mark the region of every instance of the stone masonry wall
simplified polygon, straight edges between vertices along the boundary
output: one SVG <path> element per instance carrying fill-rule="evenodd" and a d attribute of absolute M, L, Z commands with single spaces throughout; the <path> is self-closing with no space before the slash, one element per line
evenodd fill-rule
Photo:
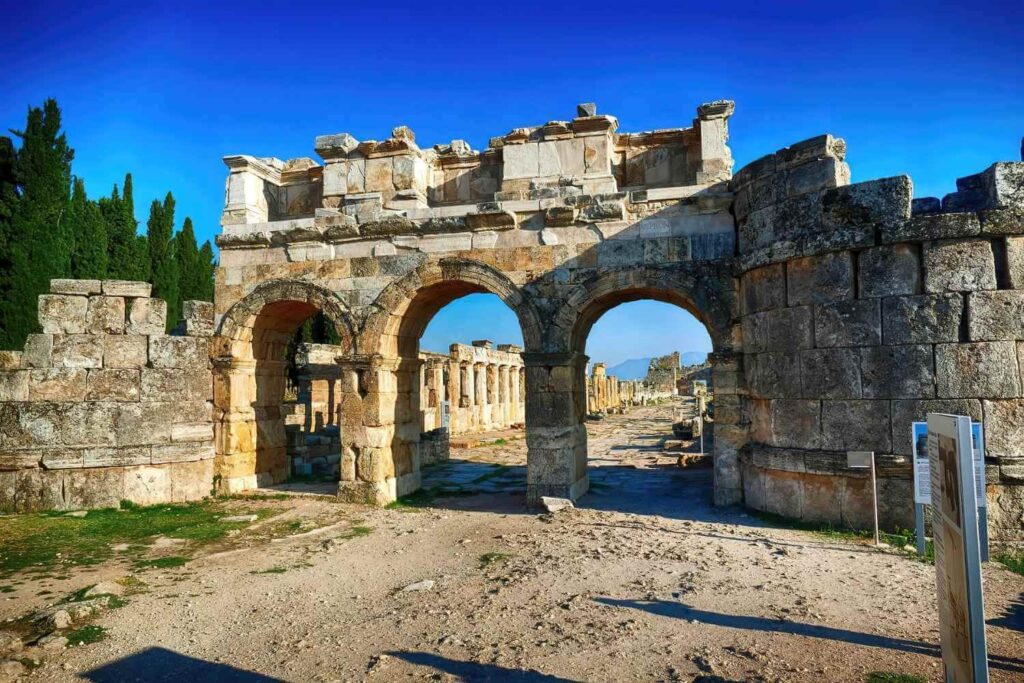
<path fill-rule="evenodd" d="M 990 522 L 994 536 L 1021 537 L 1024 525 L 1024 394 L 1021 371 L 1024 351 L 1024 164 L 996 164 L 982 173 L 957 181 L 959 191 L 944 199 L 912 200 L 910 178 L 896 177 L 849 185 L 842 141 L 824 135 L 777 152 L 740 169 L 733 181 L 741 272 L 740 301 L 745 392 L 743 406 L 751 437 L 742 457 L 744 500 L 749 507 L 807 520 L 863 527 L 870 525 L 870 492 L 867 476 L 846 467 L 846 450 L 874 450 L 879 457 L 881 519 L 885 526 L 913 528 L 910 425 L 932 411 L 962 414 L 984 421 Z"/>
<path fill-rule="evenodd" d="M 140 504 L 193 500 L 209 495 L 212 487 L 214 454 L 209 340 L 213 331 L 213 307 L 211 303 L 185 302 L 184 336 L 165 335 L 166 303 L 150 297 L 151 285 L 140 282 L 76 280 L 52 280 L 50 294 L 39 296 L 39 317 L 42 333 L 30 335 L 22 352 L 0 351 L 0 510 L 73 509 L 116 506 L 124 499 Z"/>

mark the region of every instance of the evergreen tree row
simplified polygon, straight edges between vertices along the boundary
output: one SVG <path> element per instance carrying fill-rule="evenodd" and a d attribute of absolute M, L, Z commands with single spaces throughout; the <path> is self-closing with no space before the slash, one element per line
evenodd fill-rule
<path fill-rule="evenodd" d="M 152 202 L 145 235 L 138 234 L 131 174 L 127 174 L 122 187 L 114 186 L 110 196 L 92 200 L 87 195 L 84 180 L 72 175 L 71 164 L 75 154 L 61 129 L 61 110 L 52 98 L 41 107 L 30 107 L 24 130 L 11 131 L 14 137 L 0 136 L 0 349 L 21 349 L 27 335 L 37 330 L 37 296 L 48 291 L 50 278 L 115 279 L 152 281 L 153 295 L 168 301 L 168 327 L 175 325 L 185 300 L 213 300 L 215 258 L 210 241 L 198 246 L 191 219 L 186 217 L 179 233 L 174 230 L 175 201 L 170 191 L 162 202 Z"/>

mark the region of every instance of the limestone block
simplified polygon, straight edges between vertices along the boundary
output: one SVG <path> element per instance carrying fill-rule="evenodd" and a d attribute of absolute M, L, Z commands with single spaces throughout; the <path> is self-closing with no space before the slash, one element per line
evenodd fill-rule
<path fill-rule="evenodd" d="M 970 237 L 975 237 L 981 234 L 981 228 L 977 213 L 950 213 L 920 214 L 912 216 L 909 220 L 897 225 L 892 226 L 882 231 L 881 238 L 883 243 L 952 239 Z"/>
<path fill-rule="evenodd" d="M 986 453 L 988 456 L 1017 458 L 1024 457 L 1024 400 L 1018 399 L 1009 400 L 983 400 L 985 440 Z"/>
<path fill-rule="evenodd" d="M 101 293 L 101 282 L 98 280 L 82 279 L 50 279 L 50 294 L 89 295 Z"/>
<path fill-rule="evenodd" d="M 118 404 L 115 422 L 115 440 L 118 447 L 140 446 L 170 442 L 170 429 L 178 412 L 177 404 L 170 402 L 144 402 Z"/>
<path fill-rule="evenodd" d="M 921 280 L 920 249 L 918 245 L 904 244 L 898 244 L 867 249 L 858 254 L 858 293 L 861 298 L 865 298 L 898 295 L 913 295 L 921 292 Z"/>
<path fill-rule="evenodd" d="M 361 158 L 350 158 L 346 164 L 346 188 L 348 194 L 367 192 L 366 185 L 366 160 Z"/>
<path fill-rule="evenodd" d="M 65 405 L 61 415 L 61 438 L 64 444 L 71 446 L 115 446 L 115 420 L 117 412 L 116 404 L 104 403 L 74 403 Z"/>
<path fill-rule="evenodd" d="M 26 341 L 23 358 L 23 362 L 26 367 L 42 368 L 51 367 L 52 363 L 53 334 L 29 334 Z"/>
<path fill-rule="evenodd" d="M 788 351 L 813 347 L 813 331 L 810 306 L 803 306 L 769 311 L 744 317 L 742 323 L 742 332 L 744 349 L 750 351 Z"/>
<path fill-rule="evenodd" d="M 912 184 L 908 176 L 897 176 L 852 184 L 827 190 L 821 196 L 821 228 L 815 228 L 808 237 L 805 248 L 821 250 L 873 246 L 877 230 L 885 231 L 900 225 L 910 217 Z"/>
<path fill-rule="evenodd" d="M 28 366 L 23 363 L 23 351 L 18 351 L 0 350 L 0 370 L 16 370 Z"/>
<path fill-rule="evenodd" d="M 503 176 L 504 180 L 521 179 L 532 179 L 539 176 L 539 143 L 523 143 L 525 144 L 507 145 L 502 148 L 503 170 Z"/>
<path fill-rule="evenodd" d="M 93 296 L 89 298 L 86 327 L 86 331 L 91 334 L 123 334 L 125 327 L 125 301 L 123 297 L 103 296 Z"/>
<path fill-rule="evenodd" d="M 111 280 L 104 280 L 102 283 L 102 293 L 109 296 L 134 297 L 147 298 L 151 296 L 152 285 L 150 283 L 135 281 Z"/>
<path fill-rule="evenodd" d="M 208 421 L 204 422 L 182 423 L 172 425 L 170 430 L 172 442 L 182 442 L 213 441 L 214 437 L 214 427 L 212 422 Z"/>
<path fill-rule="evenodd" d="M 786 264 L 787 280 L 787 299 L 790 306 L 853 299 L 854 293 L 853 268 L 850 252 L 835 252 L 826 254 L 791 260 Z"/>
<path fill-rule="evenodd" d="M 383 482 L 389 477 L 394 476 L 394 467 L 391 454 L 389 449 L 367 447 L 358 450 L 356 458 L 356 476 L 358 480 L 369 482 Z"/>
<path fill-rule="evenodd" d="M 992 290 L 997 288 L 994 256 L 991 243 L 987 240 L 972 240 L 931 242 L 925 245 L 924 255 L 925 281 L 925 292 L 936 293 L 950 291 L 969 291 Z"/>
<path fill-rule="evenodd" d="M 752 394 L 772 398 L 801 398 L 801 373 L 799 352 L 771 352 L 748 356 L 745 368 L 747 387 Z M 718 385 L 716 381 L 715 386 L 717 391 Z"/>
<path fill-rule="evenodd" d="M 1016 289 L 1024 289 L 1024 237 L 1007 237 L 1006 242 L 1007 274 L 1010 287 Z"/>
<path fill-rule="evenodd" d="M 806 398 L 841 399 L 856 399 L 861 397 L 860 358 L 859 350 L 852 348 L 836 348 L 834 349 L 808 349 L 800 352 L 800 374 L 802 386 L 802 396 Z"/>
<path fill-rule="evenodd" d="M 172 336 L 150 336 L 148 352 L 150 366 L 154 368 L 178 368 L 196 372 L 209 368 L 210 361 L 209 342 L 208 338 L 204 337 Z"/>
<path fill-rule="evenodd" d="M 102 335 L 80 334 L 70 334 L 64 335 L 58 334 L 53 336 L 52 363 L 53 367 L 76 368 L 95 368 L 102 367 L 103 349 L 103 339 Z"/>
<path fill-rule="evenodd" d="M 893 454 L 909 455 L 913 453 L 911 431 L 913 422 L 926 421 L 928 412 L 934 412 L 969 416 L 976 421 L 982 421 L 982 406 L 981 401 L 973 399 L 935 399 L 931 400 L 893 400 L 892 404 Z"/>
<path fill-rule="evenodd" d="M 0 449 L 0 472 L 4 472 L 35 468 L 40 467 L 42 458 L 43 451 L 39 449 L 19 450 L 14 450 Z M 0 510 L 4 509 L 1 502 L 0 504 Z M 0 489 L 0 494 L 2 494 L 2 489 Z"/>
<path fill-rule="evenodd" d="M 365 192 L 378 192 L 390 194 L 395 191 L 392 157 L 381 157 L 377 158 L 366 159 L 366 163 Z"/>
<path fill-rule="evenodd" d="M 171 469 L 164 467 L 132 467 L 124 472 L 124 498 L 140 505 L 152 505 L 172 501 Z"/>
<path fill-rule="evenodd" d="M 151 464 L 151 449 L 147 446 L 139 447 L 114 447 L 86 448 L 83 452 L 82 467 L 133 467 Z"/>
<path fill-rule="evenodd" d="M 426 171 L 424 162 L 416 156 L 410 155 L 401 155 L 393 157 L 393 179 L 394 187 L 398 190 L 409 190 L 418 189 L 422 192 L 426 190 Z"/>
<path fill-rule="evenodd" d="M 191 371 L 172 368 L 143 368 L 141 382 L 141 400 L 147 401 L 200 400 L 209 400 L 212 395 L 212 379 L 210 373 L 204 370 Z"/>
<path fill-rule="evenodd" d="M 1019 209 L 989 209 L 981 211 L 979 215 L 982 235 L 1019 235 L 1024 233 L 1024 210 Z"/>
<path fill-rule="evenodd" d="M 144 335 L 161 335 L 166 333 L 166 324 L 167 306 L 166 302 L 160 299 L 146 298 L 136 298 L 129 303 L 127 334 Z"/>
<path fill-rule="evenodd" d="M 211 459 L 215 456 L 212 442 L 188 442 L 166 445 L 152 445 L 152 463 L 155 465 L 159 464 L 189 462 Z"/>
<path fill-rule="evenodd" d="M 214 468 L 213 460 L 208 459 L 200 461 L 187 463 L 179 463 L 169 468 L 171 473 L 171 502 L 181 502 L 199 500 L 210 495 L 213 486 Z"/>
<path fill-rule="evenodd" d="M 83 368 L 41 368 L 31 370 L 29 384 L 29 399 L 35 401 L 79 401 L 84 400 L 87 389 L 87 370 Z"/>
<path fill-rule="evenodd" d="M 819 447 L 821 439 L 820 423 L 821 409 L 821 402 L 817 400 L 785 399 L 771 400 L 771 425 L 772 433 L 770 445 L 803 449 L 814 449 Z"/>
<path fill-rule="evenodd" d="M 968 310 L 968 333 L 970 341 L 1010 340 L 1024 340 L 1024 290 L 999 290 L 1001 291 L 973 292 L 967 296 Z"/>
<path fill-rule="evenodd" d="M 323 188 L 322 192 L 325 197 L 334 197 L 344 195 L 348 192 L 347 185 L 347 179 L 348 167 L 347 162 L 343 161 L 333 161 L 325 164 L 323 168 Z"/>
<path fill-rule="evenodd" d="M 140 371 L 136 369 L 88 369 L 86 396 L 85 401 L 138 401 L 140 392 Z"/>
<path fill-rule="evenodd" d="M 183 303 L 183 318 L 185 322 L 185 334 L 191 336 L 212 336 L 214 332 L 215 313 L 214 306 L 212 302 L 190 300 Z"/>
<path fill-rule="evenodd" d="M 940 344 L 935 347 L 936 382 L 939 398 L 1012 398 L 1021 396 L 1021 385 L 1017 367 L 1016 344 L 1011 341 Z"/>
<path fill-rule="evenodd" d="M 958 341 L 963 309 L 963 296 L 958 293 L 945 294 L 889 297 L 882 300 L 882 319 L 884 343 L 888 345 L 934 343 Z"/>
<path fill-rule="evenodd" d="M 148 361 L 148 337 L 144 335 L 112 335 L 103 337 L 103 364 L 105 368 L 117 369 L 138 368 L 144 367 Z"/>
<path fill-rule="evenodd" d="M 850 167 L 840 159 L 833 157 L 828 157 L 809 161 L 789 170 L 785 177 L 786 195 L 794 196 L 827 189 L 849 184 L 850 176 Z"/>
<path fill-rule="evenodd" d="M 881 322 L 879 299 L 861 299 L 816 305 L 814 309 L 814 345 L 820 348 L 831 347 L 878 345 L 881 341 Z"/>
<path fill-rule="evenodd" d="M 842 490 L 845 484 L 843 479 L 832 476 L 808 474 L 802 478 L 802 504 L 800 517 L 802 521 L 820 524 L 827 524 L 839 527 L 842 523 Z"/>
<path fill-rule="evenodd" d="M 822 402 L 822 448 L 832 450 L 869 450 L 881 453 L 890 453 L 892 446 L 892 436 L 890 408 L 890 402 L 886 400 L 827 400 Z"/>
<path fill-rule="evenodd" d="M 0 401 L 27 401 L 29 397 L 29 370 L 4 370 L 0 372 Z"/>
<path fill-rule="evenodd" d="M 60 425 L 60 407 L 50 403 L 29 403 L 0 403 L 0 448 L 15 449 L 27 449 L 59 445 Z"/>
<path fill-rule="evenodd" d="M 610 150 L 609 137 L 605 135 L 598 136 L 589 136 L 584 139 L 584 156 L 585 172 L 589 174 L 611 174 L 612 163 Z"/>
<path fill-rule="evenodd" d="M 61 475 L 64 495 L 64 501 L 60 507 L 67 509 L 86 509 L 112 507 L 117 507 L 124 496 L 124 488 L 125 468 L 111 467 L 64 471 Z"/>
<path fill-rule="evenodd" d="M 56 470 L 79 469 L 84 467 L 84 455 L 85 449 L 59 448 L 61 449 L 43 449 L 39 451 L 42 455 L 41 466 L 48 470 Z"/>
<path fill-rule="evenodd" d="M 862 390 L 864 398 L 931 398 L 935 396 L 935 373 L 933 365 L 932 347 L 928 345 L 908 345 L 872 347 L 860 349 Z"/>
<path fill-rule="evenodd" d="M 782 264 L 773 264 L 746 272 L 740 279 L 740 295 L 743 315 L 772 309 L 784 308 L 786 304 L 786 280 Z"/>
<path fill-rule="evenodd" d="M 86 332 L 86 326 L 88 306 L 88 298 L 83 296 L 61 295 L 40 295 L 38 299 L 38 319 L 44 333 L 53 334 L 79 334 Z"/>

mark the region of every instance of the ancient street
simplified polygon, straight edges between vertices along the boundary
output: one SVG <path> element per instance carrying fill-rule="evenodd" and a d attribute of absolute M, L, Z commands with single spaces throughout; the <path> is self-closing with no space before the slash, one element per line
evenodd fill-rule
<path fill-rule="evenodd" d="M 426 467 L 421 505 L 377 509 L 314 496 L 266 500 L 258 504 L 286 510 L 272 521 L 320 520 L 310 531 L 199 555 L 180 568 L 135 571 L 116 559 L 59 584 L 59 593 L 132 574 L 143 587 L 124 607 L 104 613 L 97 622 L 109 630 L 106 641 L 49 655 L 33 679 L 110 681 L 151 680 L 182 681 L 215 676 L 220 680 L 391 681 L 403 680 L 584 681 L 862 681 L 869 670 L 901 671 L 940 681 L 933 568 L 899 549 L 876 550 L 862 538 L 773 528 L 751 514 L 711 506 L 710 467 L 677 468 L 671 425 L 677 405 L 668 402 L 588 422 L 592 490 L 572 510 L 531 515 L 524 511 L 525 441 L 514 430 L 486 436 L 472 449 L 453 443 L 451 462 Z M 1020 680 L 1024 673 L 1024 578 L 992 564 L 984 572 L 993 681 Z M 0 602 L 0 617 L 13 617 L 44 602 L 36 593 L 50 581 L 28 581 Z M 232 539 L 255 538 L 260 521 Z"/>

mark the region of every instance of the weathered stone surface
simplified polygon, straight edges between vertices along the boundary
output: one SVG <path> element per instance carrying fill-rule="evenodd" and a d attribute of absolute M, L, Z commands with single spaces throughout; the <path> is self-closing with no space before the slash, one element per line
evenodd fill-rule
<path fill-rule="evenodd" d="M 1024 340 L 1024 290 L 999 290 L 1001 291 L 973 292 L 967 295 L 968 311 L 968 333 L 970 341 L 1010 340 Z"/>
<path fill-rule="evenodd" d="M 920 249 L 919 245 L 903 244 L 866 249 L 858 254 L 858 293 L 861 298 L 879 297 L 897 295 L 913 295 L 921 292 L 921 276 Z"/>
<path fill-rule="evenodd" d="M 117 447 L 145 446 L 153 444 L 170 443 L 171 426 L 178 417 L 179 409 L 174 402 L 149 401 L 140 403 L 125 403 L 118 405 L 115 423 L 115 438 Z"/>
<path fill-rule="evenodd" d="M 50 294 L 86 295 L 99 294 L 101 291 L 101 282 L 98 280 L 80 279 L 50 279 Z"/>
<path fill-rule="evenodd" d="M 800 355 L 795 352 L 771 352 L 748 356 L 744 367 L 748 389 L 752 394 L 772 398 L 801 398 L 801 376 Z"/>
<path fill-rule="evenodd" d="M 108 403 L 73 403 L 65 405 L 60 425 L 62 442 L 67 445 L 87 447 L 92 446 L 115 446 L 115 418 L 117 411 L 116 405 Z"/>
<path fill-rule="evenodd" d="M 103 351 L 103 339 L 102 335 L 80 334 L 72 334 L 62 335 L 58 334 L 53 336 L 53 346 L 51 354 L 52 363 L 53 367 L 74 368 L 95 368 L 102 367 Z"/>
<path fill-rule="evenodd" d="M 1016 343 L 1009 341 L 972 343 L 940 344 L 935 347 L 936 383 L 939 398 L 1009 398 L 1021 396 L 1021 386 L 1017 363 Z"/>
<path fill-rule="evenodd" d="M 1024 399 L 1011 399 L 1007 400 L 982 400 L 984 415 L 985 443 L 987 455 L 1002 458 L 1006 457 L 1017 458 L 1024 457 Z"/>
<path fill-rule="evenodd" d="M 102 283 L 102 293 L 108 296 L 131 297 L 137 297 L 146 298 L 151 296 L 152 285 L 146 282 L 113 280 L 104 280 Z"/>
<path fill-rule="evenodd" d="M 892 409 L 893 453 L 904 455 L 912 454 L 912 439 L 911 435 L 912 423 L 916 421 L 926 421 L 928 413 L 933 412 L 962 415 L 966 415 L 977 421 L 982 421 L 982 406 L 980 401 L 972 399 L 934 399 L 930 400 L 892 400 Z"/>
<path fill-rule="evenodd" d="M 925 291 L 930 292 L 994 290 L 997 286 L 994 255 L 989 240 L 971 240 L 934 242 L 926 244 L 924 249 Z"/>
<path fill-rule="evenodd" d="M 787 301 L 791 306 L 815 303 L 825 303 L 853 298 L 854 288 L 852 259 L 849 252 L 835 252 L 827 254 L 796 259 L 787 262 Z"/>
<path fill-rule="evenodd" d="M 779 399 L 771 401 L 771 426 L 772 432 L 771 445 L 804 449 L 820 448 L 821 436 L 820 422 L 821 410 L 821 403 L 817 400 Z"/>
<path fill-rule="evenodd" d="M 23 362 L 23 353 L 20 351 L 0 350 L 0 370 L 14 370 L 26 367 Z"/>
<path fill-rule="evenodd" d="M 214 330 L 215 309 L 212 302 L 190 300 L 183 302 L 183 319 L 185 323 L 185 334 L 192 336 L 213 336 Z"/>
<path fill-rule="evenodd" d="M 209 367 L 209 340 L 205 337 L 171 336 L 165 335 L 150 337 L 148 354 L 150 366 L 154 368 L 178 368 L 195 372 L 201 372 Z"/>
<path fill-rule="evenodd" d="M 103 296 L 93 296 L 89 298 L 86 326 L 86 331 L 91 334 L 123 334 L 125 327 L 125 301 L 123 297 Z"/>
<path fill-rule="evenodd" d="M 788 351 L 813 347 L 813 332 L 810 306 L 774 310 L 744 316 L 742 320 L 742 337 L 744 350 L 751 353 L 767 351 Z"/>
<path fill-rule="evenodd" d="M 944 213 L 915 215 L 905 222 L 893 226 L 882 231 L 881 235 L 883 243 L 941 240 L 971 237 L 975 237 L 981 234 L 981 227 L 977 214 L 973 213 Z"/>
<path fill-rule="evenodd" d="M 1024 209 L 990 209 L 979 212 L 981 227 L 982 235 L 1019 235 L 1024 234 Z"/>
<path fill-rule="evenodd" d="M 963 296 L 958 293 L 945 294 L 889 297 L 882 300 L 882 319 L 884 344 L 891 345 L 949 342 L 958 341 L 963 311 Z"/>
<path fill-rule="evenodd" d="M 90 369 L 87 376 L 87 387 L 85 401 L 138 401 L 140 391 L 140 371 L 135 369 Z"/>
<path fill-rule="evenodd" d="M 395 235 L 411 234 L 417 232 L 417 225 L 410 220 L 401 216 L 387 216 L 379 219 L 362 223 L 359 227 L 360 234 L 365 237 L 383 237 Z"/>
<path fill-rule="evenodd" d="M 83 296 L 61 295 L 41 295 L 38 300 L 38 319 L 44 333 L 55 334 L 80 334 L 86 331 L 88 304 L 88 298 Z"/>
<path fill-rule="evenodd" d="M 814 306 L 814 345 L 820 348 L 844 346 L 865 346 L 876 345 L 881 342 L 881 329 L 880 306 L 878 299 L 863 299 L 838 302 Z"/>
<path fill-rule="evenodd" d="M 29 370 L 4 370 L 0 371 L 0 401 L 23 401 L 28 400 L 29 392 Z"/>
<path fill-rule="evenodd" d="M 141 372 L 141 397 L 143 401 L 204 400 L 208 400 L 212 394 L 212 379 L 209 372 L 201 371 L 188 371 L 184 372 L 177 368 L 143 368 Z"/>
<path fill-rule="evenodd" d="M 822 404 L 822 436 L 821 447 L 830 450 L 868 450 L 884 453 L 890 452 L 892 447 L 890 423 L 890 402 L 885 400 L 824 400 Z"/>
<path fill-rule="evenodd" d="M 37 368 L 50 367 L 52 363 L 53 334 L 29 334 L 26 340 L 23 358 L 23 362 L 26 367 L 33 367 Z"/>
<path fill-rule="evenodd" d="M 137 335 L 163 335 L 166 331 L 167 323 L 166 319 L 167 311 L 167 303 L 161 299 L 143 298 L 136 298 L 129 303 L 127 333 Z"/>
<path fill-rule="evenodd" d="M 55 368 L 34 369 L 30 371 L 29 390 L 29 399 L 33 401 L 83 401 L 86 391 L 87 370 L 83 368 Z"/>
<path fill-rule="evenodd" d="M 864 398 L 930 398 L 935 396 L 935 374 L 931 345 L 907 345 L 905 346 L 885 346 L 865 348 L 860 349 L 862 389 Z"/>
<path fill-rule="evenodd" d="M 103 367 L 108 368 L 139 368 L 145 366 L 148 361 L 148 337 L 144 335 L 130 335 L 104 336 L 103 341 Z"/>
<path fill-rule="evenodd" d="M 743 315 L 773 309 L 784 308 L 786 304 L 786 282 L 785 273 L 781 264 L 775 264 L 751 270 L 745 273 L 740 280 L 741 302 Z"/>
<path fill-rule="evenodd" d="M 817 397 L 827 399 L 856 399 L 861 397 L 860 354 L 856 348 L 836 348 L 834 349 L 811 349 L 800 352 L 800 375 L 803 397 Z"/>
<path fill-rule="evenodd" d="M 1006 242 L 1007 273 L 1008 285 L 1014 289 L 1024 289 L 1024 237 L 1007 237 Z"/>
<path fill-rule="evenodd" d="M 896 176 L 838 187 L 824 192 L 821 198 L 821 227 L 806 243 L 806 247 L 823 250 L 873 246 L 876 231 L 887 232 L 910 218 L 912 186 L 909 176 Z"/>
<path fill-rule="evenodd" d="M 158 464 L 188 462 L 211 459 L 215 456 L 212 442 L 190 442 L 167 445 L 153 445 L 152 450 L 152 464 Z"/>

